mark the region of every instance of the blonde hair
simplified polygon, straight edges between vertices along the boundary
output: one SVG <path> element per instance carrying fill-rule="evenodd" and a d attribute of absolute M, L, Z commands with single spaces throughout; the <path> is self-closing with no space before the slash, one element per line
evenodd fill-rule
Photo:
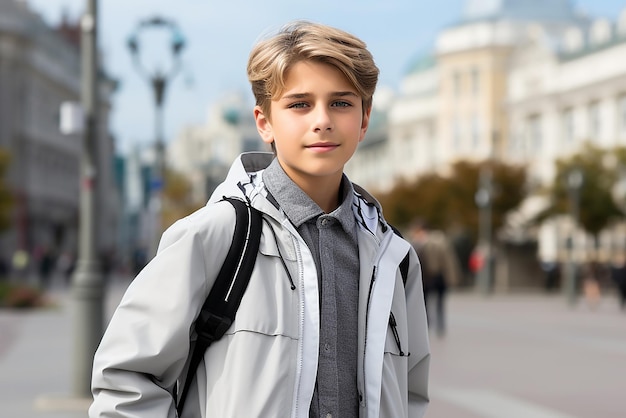
<path fill-rule="evenodd" d="M 304 21 L 295 21 L 286 25 L 275 35 L 256 44 L 250 54 L 247 67 L 248 78 L 257 104 L 269 118 L 270 106 L 272 99 L 279 97 L 284 88 L 286 74 L 293 65 L 301 61 L 308 60 L 332 65 L 343 73 L 361 97 L 364 112 L 371 107 L 373 95 L 378 81 L 379 70 L 375 64 L 372 55 L 367 49 L 365 43 L 358 38 L 344 31 L 321 24 Z"/>

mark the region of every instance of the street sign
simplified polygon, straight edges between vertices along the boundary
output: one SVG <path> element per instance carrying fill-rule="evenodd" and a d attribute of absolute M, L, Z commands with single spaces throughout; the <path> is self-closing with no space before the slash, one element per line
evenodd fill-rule
<path fill-rule="evenodd" d="M 74 102 L 62 102 L 60 109 L 60 131 L 65 135 L 81 134 L 84 133 L 84 114 L 82 106 L 78 103 Z"/>

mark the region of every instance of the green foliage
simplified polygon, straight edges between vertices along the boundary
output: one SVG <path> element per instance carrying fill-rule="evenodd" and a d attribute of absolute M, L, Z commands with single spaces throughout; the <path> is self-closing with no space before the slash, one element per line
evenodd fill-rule
<path fill-rule="evenodd" d="M 414 218 L 419 217 L 427 220 L 434 226 L 440 226 L 445 224 L 445 203 L 446 195 L 441 191 L 447 189 L 448 180 L 435 174 L 429 174 L 419 178 L 412 182 L 401 182 L 386 195 L 378 196 L 385 211 L 385 216 L 391 223 L 400 227 L 406 227 Z M 423 203 L 428 201 L 428 205 Z"/>
<path fill-rule="evenodd" d="M 388 193 L 377 196 L 383 206 L 387 220 L 400 228 L 404 228 L 415 218 L 420 218 L 428 222 L 432 227 L 446 231 L 464 231 L 476 240 L 478 234 L 479 210 L 474 200 L 479 187 L 480 170 L 488 169 L 492 171 L 493 187 L 492 215 L 494 231 L 502 226 L 507 214 L 518 206 L 526 195 L 526 171 L 524 167 L 505 164 L 500 162 L 489 161 L 479 162 L 459 161 L 452 166 L 449 175 L 445 176 L 433 173 L 423 175 L 410 182 L 402 182 Z"/>
<path fill-rule="evenodd" d="M 582 182 L 577 192 L 578 196 L 579 220 L 581 227 L 591 234 L 596 236 L 615 219 L 624 215 L 615 202 L 612 191 L 620 175 L 618 167 L 622 165 L 626 167 L 626 148 L 619 148 L 608 150 L 602 149 L 591 144 L 586 144 L 580 152 L 568 158 L 557 160 L 556 165 L 556 173 L 554 181 L 548 189 L 551 205 L 538 217 L 537 222 L 558 214 L 571 214 L 575 198 L 574 191 L 567 182 L 573 170 L 578 170 L 582 175 Z"/>
<path fill-rule="evenodd" d="M 10 156 L 9 152 L 1 148 L 0 149 L 0 231 L 4 231 L 10 227 L 11 217 L 13 206 L 13 195 L 6 181 L 6 175 L 10 162 Z"/>

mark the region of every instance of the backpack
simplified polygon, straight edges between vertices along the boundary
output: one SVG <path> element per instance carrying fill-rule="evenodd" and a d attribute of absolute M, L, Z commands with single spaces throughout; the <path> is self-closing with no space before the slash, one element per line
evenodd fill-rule
<path fill-rule="evenodd" d="M 220 339 L 231 325 L 246 289 L 256 260 L 260 242 L 262 227 L 262 213 L 247 203 L 237 198 L 223 197 L 224 200 L 232 204 L 236 212 L 236 219 L 234 235 L 226 257 L 213 286 L 198 315 L 194 328 L 197 334 L 197 339 L 191 357 L 183 390 L 177 404 L 177 413 L 181 415 L 191 383 L 204 353 L 211 343 Z M 404 285 L 408 274 L 409 257 L 408 253 L 399 265 Z M 401 236 L 400 232 L 392 227 L 397 235 Z M 173 392 L 177 394 L 177 387 Z"/>
<path fill-rule="evenodd" d="M 195 322 L 195 330 L 197 334 L 197 339 L 191 357 L 183 390 L 176 406 L 179 417 L 183 409 L 190 385 L 203 355 L 211 343 L 221 338 L 233 322 L 235 315 L 247 286 L 255 264 L 260 242 L 262 226 L 262 214 L 248 203 L 235 198 L 222 198 L 232 204 L 236 212 L 236 219 L 234 235 L 226 257 L 213 286 Z M 175 387 L 174 393 L 178 392 Z"/>

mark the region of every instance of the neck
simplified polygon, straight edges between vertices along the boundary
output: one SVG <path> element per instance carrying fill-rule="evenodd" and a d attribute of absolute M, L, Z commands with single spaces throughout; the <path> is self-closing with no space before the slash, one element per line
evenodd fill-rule
<path fill-rule="evenodd" d="M 296 182 L 300 187 L 325 213 L 329 213 L 335 210 L 340 204 L 340 197 L 341 176 L 336 179 L 334 178 L 314 179 L 307 181 Z"/>

